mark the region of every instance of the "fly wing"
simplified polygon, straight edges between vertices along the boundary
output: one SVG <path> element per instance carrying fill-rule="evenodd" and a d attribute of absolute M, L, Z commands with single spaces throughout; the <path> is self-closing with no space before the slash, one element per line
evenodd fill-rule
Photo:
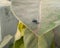
<path fill-rule="evenodd" d="M 26 27 L 29 27 L 32 31 L 36 29 L 37 29 L 37 27 L 39 23 L 40 19 L 39 21 L 39 6 L 40 0 L 12 0 L 12 8 L 17 17 L 18 19 L 19 17 L 19 21 L 20 20 L 28 26 Z"/>

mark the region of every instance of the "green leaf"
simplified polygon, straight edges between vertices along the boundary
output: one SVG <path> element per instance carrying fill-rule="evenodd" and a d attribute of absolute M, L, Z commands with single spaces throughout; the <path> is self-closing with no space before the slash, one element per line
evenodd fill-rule
<path fill-rule="evenodd" d="M 15 48 L 24 48 L 23 36 L 22 38 L 16 41 L 15 44 Z"/>
<path fill-rule="evenodd" d="M 51 45 L 54 38 L 54 33 L 51 31 L 47 33 L 46 33 L 42 36 L 37 36 L 34 34 L 32 33 L 34 32 L 32 32 L 27 29 L 25 33 L 24 38 L 25 47 L 28 48 L 50 48 Z"/>
<path fill-rule="evenodd" d="M 9 48 L 25 48 L 24 45 L 23 37 L 22 37 L 14 43 L 11 44 Z"/>

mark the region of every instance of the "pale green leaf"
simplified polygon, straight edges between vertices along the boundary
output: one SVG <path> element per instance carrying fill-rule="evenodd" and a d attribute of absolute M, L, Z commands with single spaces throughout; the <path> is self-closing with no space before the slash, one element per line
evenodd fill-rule
<path fill-rule="evenodd" d="M 25 47 L 28 48 L 50 48 L 51 45 L 54 38 L 54 33 L 51 31 L 47 33 L 46 33 L 42 36 L 37 36 L 34 34 L 32 33 L 34 32 L 32 32 L 27 29 L 25 33 L 24 38 Z"/>

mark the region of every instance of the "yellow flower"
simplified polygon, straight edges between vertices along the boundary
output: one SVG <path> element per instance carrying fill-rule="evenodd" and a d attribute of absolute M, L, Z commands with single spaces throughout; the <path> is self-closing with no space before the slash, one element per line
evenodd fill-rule
<path fill-rule="evenodd" d="M 24 33 L 26 29 L 26 27 L 20 20 L 18 24 L 18 29 L 20 32 L 23 37 L 24 35 Z"/>

